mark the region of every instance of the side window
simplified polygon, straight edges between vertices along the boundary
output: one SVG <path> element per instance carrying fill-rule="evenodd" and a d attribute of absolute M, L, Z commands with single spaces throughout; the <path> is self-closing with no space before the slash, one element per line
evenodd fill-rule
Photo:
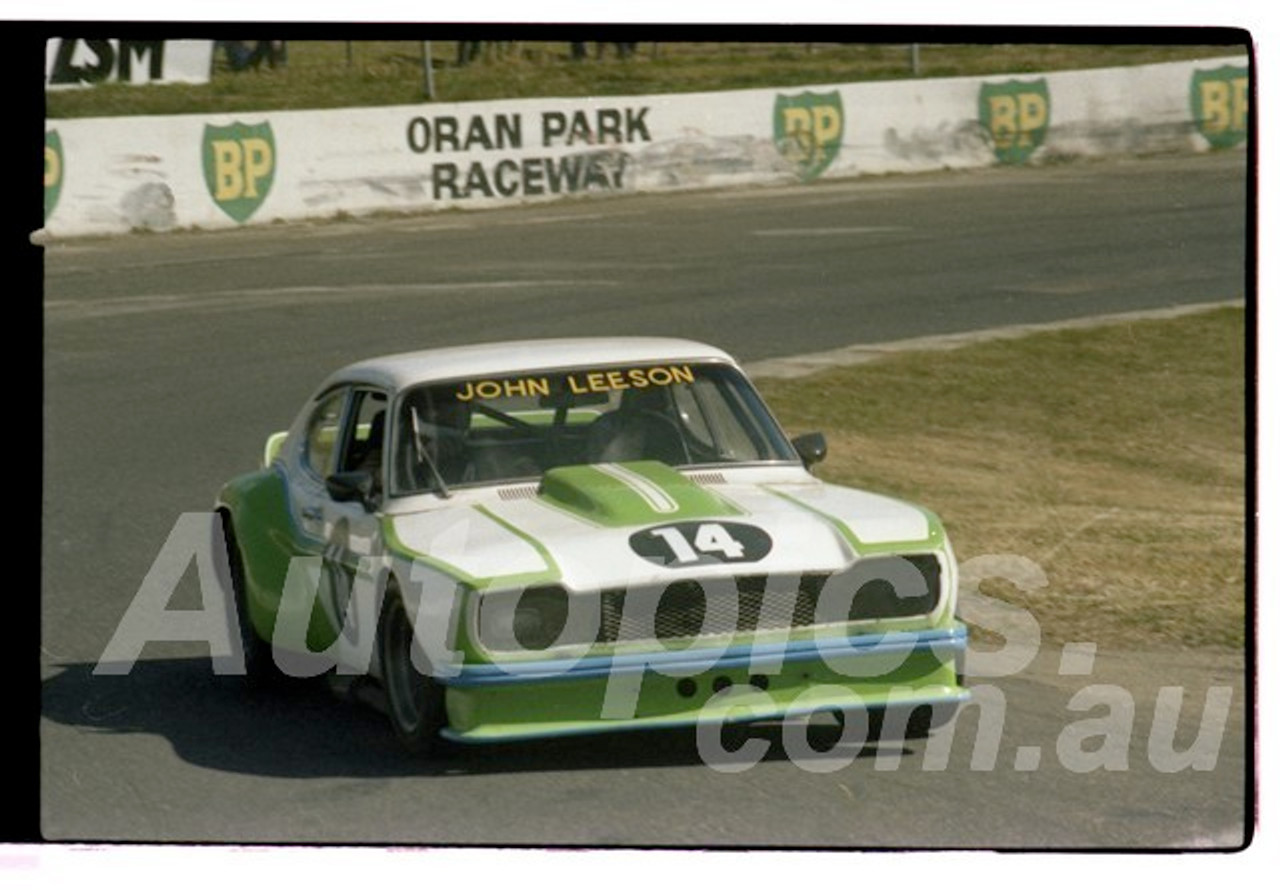
<path fill-rule="evenodd" d="M 304 461 L 308 469 L 323 479 L 334 472 L 336 448 L 339 437 L 343 411 L 348 395 L 347 390 L 340 390 L 329 395 L 322 399 L 313 412 L 307 428 L 304 456 Z"/>
<path fill-rule="evenodd" d="M 342 452 L 341 469 L 345 471 L 362 470 L 372 473 L 376 481 L 380 481 L 381 477 L 383 446 L 385 430 L 387 397 L 383 392 L 363 390 L 355 393 L 355 403 L 353 408 L 354 424 L 350 431 L 350 440 Z"/>

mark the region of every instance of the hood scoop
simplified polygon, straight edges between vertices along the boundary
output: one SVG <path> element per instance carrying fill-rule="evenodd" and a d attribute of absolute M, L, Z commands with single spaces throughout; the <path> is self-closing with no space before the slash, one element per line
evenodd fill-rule
<path fill-rule="evenodd" d="M 740 511 L 718 495 L 691 481 L 665 464 L 657 461 L 568 466 L 549 470 L 542 479 L 539 496 L 540 500 L 576 515 L 591 523 L 611 527 L 652 524 L 658 522 L 740 515 Z"/>

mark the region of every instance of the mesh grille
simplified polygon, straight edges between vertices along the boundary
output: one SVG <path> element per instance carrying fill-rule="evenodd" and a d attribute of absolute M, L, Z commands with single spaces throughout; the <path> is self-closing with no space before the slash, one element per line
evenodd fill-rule
<path fill-rule="evenodd" d="M 756 575 L 713 581 L 684 580 L 670 585 L 632 589 L 609 589 L 601 592 L 601 622 L 597 642 L 626 642 L 649 639 L 677 639 L 709 634 L 808 627 L 839 622 L 925 615 L 937 607 L 940 595 L 940 564 L 935 556 L 927 555 L 902 557 L 919 572 L 913 572 L 897 558 L 878 557 L 862 560 L 847 572 L 836 575 L 819 574 L 762 576 Z"/>

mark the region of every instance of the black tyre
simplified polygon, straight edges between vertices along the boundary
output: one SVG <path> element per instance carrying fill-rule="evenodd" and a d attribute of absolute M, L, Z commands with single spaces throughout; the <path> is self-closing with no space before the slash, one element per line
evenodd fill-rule
<path fill-rule="evenodd" d="M 253 626 L 249 615 L 243 561 L 230 516 L 222 512 L 221 517 L 229 571 L 237 619 L 237 628 L 245 659 L 245 682 L 251 688 L 262 688 L 276 684 L 283 676 L 275 663 L 270 643 L 259 636 Z"/>
<path fill-rule="evenodd" d="M 443 688 L 414 664 L 416 651 L 421 664 L 427 664 L 414 637 L 413 626 L 399 594 L 393 589 L 389 589 L 379 622 L 377 643 L 388 715 L 397 736 L 407 749 L 416 754 L 429 755 L 447 753 L 449 746 L 439 733 L 447 721 Z"/>
<path fill-rule="evenodd" d="M 889 716 L 882 707 L 869 711 L 870 723 L 869 735 L 871 741 L 899 741 L 925 738 L 929 736 L 933 719 L 933 708 L 928 705 L 918 705 L 911 709 L 903 725 L 903 716 L 900 712 Z"/>
<path fill-rule="evenodd" d="M 921 705 L 912 710 L 907 722 L 905 734 L 905 739 L 919 739 L 926 738 L 930 735 L 935 719 L 934 708 L 929 705 Z"/>
<path fill-rule="evenodd" d="M 865 742 L 871 744 L 925 738 L 929 736 L 933 723 L 933 708 L 928 705 L 919 705 L 912 709 L 907 717 L 904 727 L 901 714 L 894 714 L 891 719 L 882 707 L 871 708 L 862 714 L 849 719 L 864 720 Z M 838 711 L 836 715 L 842 732 L 845 724 L 846 714 Z"/>

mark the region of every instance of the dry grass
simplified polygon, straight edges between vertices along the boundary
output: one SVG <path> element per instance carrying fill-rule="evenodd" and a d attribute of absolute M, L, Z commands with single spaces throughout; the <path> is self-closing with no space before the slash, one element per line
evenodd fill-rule
<path fill-rule="evenodd" d="M 1010 586 L 984 591 L 1032 610 L 1048 639 L 1209 646 L 1241 646 L 1245 636 L 1246 563 L 1245 312 L 1229 309 L 1185 318 L 1034 335 L 1025 339 L 976 345 L 948 353 L 916 353 L 791 381 L 761 381 L 761 388 L 793 432 L 821 428 L 827 431 L 831 455 L 820 469 L 829 480 L 890 492 L 925 504 L 942 516 L 962 561 L 982 554 L 1009 553 L 1031 558 L 1045 570 L 1051 586 L 1029 595 Z"/>
<path fill-rule="evenodd" d="M 508 98 L 611 96 L 763 88 L 876 80 L 1020 73 L 1130 65 L 1239 54 L 1247 49 L 1242 45 L 1189 45 L 1152 43 L 1101 45 L 1050 43 L 928 43 L 915 45 L 900 43 L 816 43 L 778 42 L 788 34 L 784 27 L 768 30 L 769 42 L 651 41 L 639 43 L 631 56 L 620 59 L 610 43 L 598 57 L 596 44 L 587 44 L 587 58 L 574 61 L 567 41 L 488 41 L 471 64 L 458 65 L 458 41 L 434 39 L 431 44 L 433 79 L 436 101 L 451 102 Z M 109 84 L 89 90 L 52 91 L 47 96 L 49 118 L 196 113 L 396 105 L 424 102 L 425 77 L 422 40 L 354 41 L 290 40 L 287 66 L 233 72 L 219 53 L 210 84 L 136 87 Z"/>

